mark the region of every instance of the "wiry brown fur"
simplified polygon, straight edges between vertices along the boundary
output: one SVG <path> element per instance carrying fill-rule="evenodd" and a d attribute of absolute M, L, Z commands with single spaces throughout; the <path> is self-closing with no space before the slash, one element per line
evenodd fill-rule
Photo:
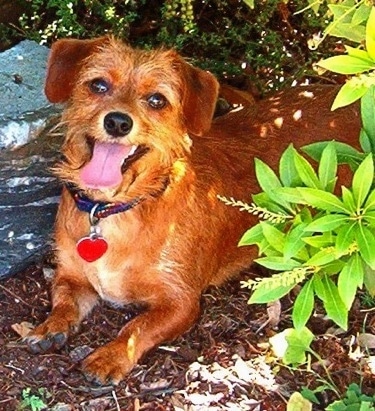
<path fill-rule="evenodd" d="M 225 89 L 228 98 L 238 99 L 245 107 L 212 121 L 219 86 L 212 75 L 187 64 L 173 51 L 137 51 L 109 37 L 89 41 L 61 40 L 52 47 L 46 83 L 46 94 L 52 102 L 68 102 L 62 120 L 67 130 L 63 153 L 66 160 L 56 167 L 60 177 L 85 191 L 86 195 L 97 201 L 127 201 L 139 196 L 145 197 L 144 201 L 131 210 L 102 219 L 99 224 L 109 246 L 108 251 L 96 262 L 86 263 L 76 252 L 76 241 L 87 235 L 90 226 L 88 214 L 78 210 L 69 192 L 64 188 L 56 222 L 56 242 L 58 265 L 52 293 L 52 312 L 46 321 L 35 329 L 27 338 L 32 349 L 37 352 L 62 345 L 100 297 L 121 305 L 133 303 L 141 305 L 145 309 L 124 327 L 115 340 L 98 349 L 83 362 L 83 369 L 88 377 L 100 383 L 121 381 L 147 350 L 164 341 L 173 339 L 189 328 L 198 317 L 200 293 L 210 284 L 219 284 L 249 265 L 257 252 L 251 247 L 238 248 L 237 244 L 244 231 L 255 223 L 255 217 L 226 206 L 216 198 L 218 194 L 249 202 L 250 195 L 259 191 L 254 174 L 254 157 L 259 157 L 275 168 L 281 153 L 291 141 L 298 147 L 317 140 L 340 139 L 353 145 L 357 139 L 360 125 L 356 108 L 331 112 L 330 108 L 336 88 L 317 86 L 310 90 L 313 94 L 306 97 L 302 89 L 294 89 L 253 105 L 251 97 Z M 117 140 L 127 144 L 144 145 L 149 151 L 127 168 L 119 185 L 110 189 L 87 189 L 81 181 L 80 170 L 90 159 L 92 150 L 87 140 L 112 141 L 103 128 L 103 117 L 110 111 L 125 112 L 133 118 L 134 126 L 128 135 Z M 87 85 L 94 78 L 106 78 L 112 86 L 106 95 L 94 95 Z M 163 93 L 170 104 L 159 110 L 149 108 L 144 97 L 153 92 Z"/>

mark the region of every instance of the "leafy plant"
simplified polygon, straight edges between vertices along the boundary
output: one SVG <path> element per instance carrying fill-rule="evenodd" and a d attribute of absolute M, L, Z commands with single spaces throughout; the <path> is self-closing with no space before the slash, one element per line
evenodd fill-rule
<path fill-rule="evenodd" d="M 300 283 L 301 288 L 295 300 L 292 315 L 294 329 L 286 337 L 289 347 L 283 358 L 286 363 L 303 363 L 313 336 L 306 326 L 313 312 L 315 299 L 320 299 L 327 314 L 337 325 L 346 330 L 349 312 L 358 289 L 364 286 L 371 295 L 375 295 L 375 206 L 373 146 L 375 148 L 375 119 L 373 115 L 375 109 L 374 86 L 362 99 L 361 107 L 363 126 L 360 137 L 363 153 L 348 145 L 335 141 L 312 144 L 303 150 L 319 162 L 316 171 L 309 161 L 290 145 L 280 158 L 279 176 L 267 165 L 259 159 L 255 160 L 256 177 L 263 192 L 252 196 L 254 203 L 247 206 L 232 199 L 226 200 L 227 204 L 239 207 L 260 217 L 261 221 L 246 232 L 240 241 L 239 246 L 258 245 L 260 257 L 255 261 L 272 271 L 279 271 L 270 277 L 247 281 L 244 285 L 253 291 L 248 303 L 266 303 L 282 298 Z M 341 187 L 341 195 L 336 194 L 337 172 L 342 163 L 349 163 L 353 171 L 351 187 Z"/>
<path fill-rule="evenodd" d="M 341 74 L 353 76 L 343 85 L 336 97 L 332 107 L 333 110 L 337 108 L 350 104 L 360 98 L 367 92 L 368 88 L 375 84 L 375 7 L 363 1 L 357 3 L 352 0 L 347 0 L 341 3 L 328 5 L 334 15 L 335 21 L 326 29 L 329 34 L 347 38 L 356 43 L 365 44 L 365 49 L 352 47 L 347 45 L 345 47 L 347 54 L 328 58 L 319 62 L 318 65 L 323 68 Z"/>
<path fill-rule="evenodd" d="M 355 383 L 349 385 L 344 398 L 334 402 L 327 407 L 325 411 L 375 411 L 375 393 L 372 397 L 362 394 L 360 387 Z"/>
<path fill-rule="evenodd" d="M 20 409 L 22 410 L 31 409 L 31 411 L 40 411 L 47 408 L 47 404 L 44 402 L 43 398 L 47 396 L 46 390 L 43 388 L 39 388 L 38 391 L 38 395 L 34 394 L 31 393 L 31 389 L 29 388 L 25 388 L 22 392 L 22 401 L 20 405 Z"/>

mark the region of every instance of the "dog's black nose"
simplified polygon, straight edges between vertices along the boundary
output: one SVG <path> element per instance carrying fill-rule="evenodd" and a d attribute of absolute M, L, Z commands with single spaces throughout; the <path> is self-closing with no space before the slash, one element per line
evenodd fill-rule
<path fill-rule="evenodd" d="M 113 137 L 122 137 L 128 134 L 131 130 L 133 125 L 133 121 L 129 115 L 119 112 L 109 112 L 104 118 L 104 128 L 107 132 L 107 133 Z"/>

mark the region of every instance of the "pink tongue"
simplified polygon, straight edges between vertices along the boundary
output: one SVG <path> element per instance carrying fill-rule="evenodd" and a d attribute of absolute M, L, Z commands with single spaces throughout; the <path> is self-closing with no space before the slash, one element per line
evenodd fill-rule
<path fill-rule="evenodd" d="M 116 186 L 121 183 L 122 177 L 121 168 L 124 160 L 129 154 L 133 146 L 127 146 L 115 143 L 107 143 L 95 142 L 92 158 L 89 163 L 82 168 L 80 175 L 83 183 L 89 188 L 107 188 Z"/>

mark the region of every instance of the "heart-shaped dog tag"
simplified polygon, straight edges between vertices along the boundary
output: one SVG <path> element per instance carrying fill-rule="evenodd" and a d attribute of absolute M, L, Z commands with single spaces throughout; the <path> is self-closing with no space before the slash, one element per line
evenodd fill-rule
<path fill-rule="evenodd" d="M 81 258 L 88 262 L 92 262 L 95 261 L 104 255 L 108 248 L 108 244 L 106 240 L 102 237 L 98 236 L 89 236 L 81 238 L 77 243 L 76 246 L 77 251 Z"/>

